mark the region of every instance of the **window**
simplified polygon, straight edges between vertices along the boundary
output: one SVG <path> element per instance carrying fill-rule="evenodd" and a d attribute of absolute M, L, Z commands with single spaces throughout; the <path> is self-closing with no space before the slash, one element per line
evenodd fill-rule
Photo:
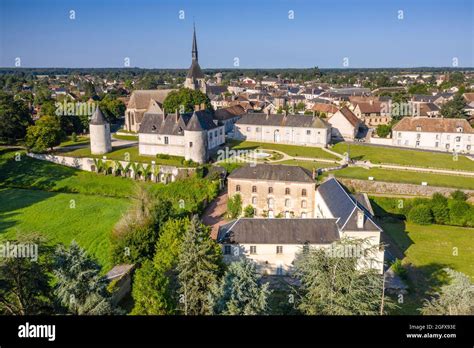
<path fill-rule="evenodd" d="M 252 193 L 256 193 L 257 191 L 257 187 L 256 186 L 252 186 Z"/>
<path fill-rule="evenodd" d="M 216 138 L 218 134 L 217 131 L 218 130 L 214 131 L 214 135 Z"/>
<path fill-rule="evenodd" d="M 307 130 L 306 133 L 307 135 L 311 135 L 311 130 Z"/>
<path fill-rule="evenodd" d="M 303 246 L 303 251 L 304 253 L 308 253 L 309 251 L 309 246 L 308 242 L 305 242 Z"/>
<path fill-rule="evenodd" d="M 302 189 L 302 196 L 305 197 L 307 196 L 307 190 L 306 189 Z"/>
<path fill-rule="evenodd" d="M 421 134 L 417 134 L 416 137 L 417 140 L 419 140 L 421 136 Z"/>
<path fill-rule="evenodd" d="M 283 252 L 283 246 L 276 246 L 276 253 L 278 254 L 282 254 Z"/>
<path fill-rule="evenodd" d="M 471 149 L 471 145 L 467 145 L 466 148 L 468 151 Z"/>
<path fill-rule="evenodd" d="M 290 189 L 289 188 L 285 188 L 285 195 L 289 195 L 290 193 Z"/>
<path fill-rule="evenodd" d="M 276 274 L 279 275 L 283 275 L 283 267 L 282 265 L 278 265 L 276 270 Z"/>
<path fill-rule="evenodd" d="M 436 140 L 439 140 L 439 134 L 436 135 Z"/>
<path fill-rule="evenodd" d="M 269 208 L 273 208 L 274 206 L 274 200 L 273 198 L 269 198 L 268 201 L 268 206 Z"/>
<path fill-rule="evenodd" d="M 460 142 L 461 141 L 461 137 L 459 136 L 455 138 L 456 143 L 457 142 Z"/>
<path fill-rule="evenodd" d="M 213 133 L 211 132 L 210 131 L 209 136 L 210 140 L 214 139 L 213 138 Z"/>
<path fill-rule="evenodd" d="M 236 185 L 236 192 L 240 192 L 241 188 L 240 185 Z"/>
<path fill-rule="evenodd" d="M 419 146 L 420 145 L 420 141 L 416 141 L 416 146 Z"/>
<path fill-rule="evenodd" d="M 307 203 L 306 200 L 303 200 L 301 203 L 301 208 L 306 208 L 307 207 Z"/>
<path fill-rule="evenodd" d="M 285 207 L 290 207 L 290 199 L 285 199 Z"/>
<path fill-rule="evenodd" d="M 223 134 L 223 130 L 221 127 L 219 133 L 221 135 Z"/>
<path fill-rule="evenodd" d="M 421 127 L 419 126 L 417 126 L 416 129 L 417 132 L 421 131 Z"/>
<path fill-rule="evenodd" d="M 256 127 L 256 132 L 260 132 L 260 127 Z"/>
<path fill-rule="evenodd" d="M 450 144 L 446 144 L 446 149 L 449 149 L 450 148 Z"/>
<path fill-rule="evenodd" d="M 398 132 L 398 137 L 401 138 L 402 136 L 402 132 Z"/>
<path fill-rule="evenodd" d="M 289 211 L 285 211 L 285 218 L 290 218 L 291 216 L 290 212 Z"/>
<path fill-rule="evenodd" d="M 274 218 L 274 214 L 273 210 L 269 210 L 268 213 L 268 217 L 270 218 Z"/>
<path fill-rule="evenodd" d="M 231 246 L 229 245 L 225 245 L 224 248 L 224 254 L 226 255 L 230 255 L 231 253 Z"/>
<path fill-rule="evenodd" d="M 271 194 L 273 194 L 273 187 L 269 187 L 268 189 L 268 193 Z"/>
<path fill-rule="evenodd" d="M 189 142 L 189 146 L 190 148 L 193 147 L 193 142 Z"/>
<path fill-rule="evenodd" d="M 450 135 L 447 135 L 447 140 L 450 140 Z"/>
<path fill-rule="evenodd" d="M 169 137 L 165 136 L 164 138 L 164 142 L 165 144 L 169 144 Z"/>
<path fill-rule="evenodd" d="M 257 204 L 257 197 L 252 197 L 252 204 L 255 205 Z"/>
<path fill-rule="evenodd" d="M 457 132 L 462 133 L 463 132 L 463 128 L 462 127 L 458 127 L 457 130 Z"/>
<path fill-rule="evenodd" d="M 246 129 L 248 133 L 249 132 L 251 131 L 251 127 L 247 127 Z"/>
<path fill-rule="evenodd" d="M 439 146 L 439 142 L 435 142 L 435 147 L 438 147 Z"/>
<path fill-rule="evenodd" d="M 301 218 L 306 218 L 307 215 L 306 212 L 302 212 L 301 214 Z"/>
<path fill-rule="evenodd" d="M 256 254 L 256 246 L 250 246 L 250 254 Z"/>

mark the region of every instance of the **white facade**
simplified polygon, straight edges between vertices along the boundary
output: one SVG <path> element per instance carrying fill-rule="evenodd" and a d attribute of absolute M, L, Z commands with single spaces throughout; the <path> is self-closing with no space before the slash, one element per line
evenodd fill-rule
<path fill-rule="evenodd" d="M 326 147 L 330 141 L 331 137 L 331 132 L 330 128 L 292 127 L 257 125 L 235 124 L 234 127 L 234 132 L 236 137 L 250 141 L 276 143 L 309 146 Z"/>
<path fill-rule="evenodd" d="M 394 131 L 392 137 L 392 145 L 397 146 L 442 151 L 473 154 L 474 134 L 470 133 L 461 133 L 463 132 L 452 133 L 412 131 Z"/>

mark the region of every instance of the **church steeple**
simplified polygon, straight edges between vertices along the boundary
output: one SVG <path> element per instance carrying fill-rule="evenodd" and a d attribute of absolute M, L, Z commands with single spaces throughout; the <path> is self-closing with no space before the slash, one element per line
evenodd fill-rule
<path fill-rule="evenodd" d="M 194 61 L 198 61 L 198 51 L 197 47 L 196 34 L 195 25 L 193 24 L 194 31 L 193 32 L 193 36 L 192 53 L 192 60 Z"/>

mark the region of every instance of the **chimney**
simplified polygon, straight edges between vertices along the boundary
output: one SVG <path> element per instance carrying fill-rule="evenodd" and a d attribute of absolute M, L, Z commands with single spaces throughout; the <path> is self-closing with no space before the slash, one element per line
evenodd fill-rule
<path fill-rule="evenodd" d="M 373 105 L 373 99 L 370 99 L 369 103 L 371 104 L 369 105 Z"/>
<path fill-rule="evenodd" d="M 270 108 L 267 108 L 266 111 L 266 119 L 268 120 L 270 113 Z"/>
<path fill-rule="evenodd" d="M 175 113 L 176 117 L 176 123 L 178 123 L 180 115 L 179 116 L 179 112 L 177 108 Z"/>
<path fill-rule="evenodd" d="M 201 110 L 205 110 L 206 108 L 206 104 L 205 103 L 201 103 Z"/>
<path fill-rule="evenodd" d="M 364 214 L 362 210 L 360 209 L 358 209 L 357 212 L 357 227 L 358 229 L 362 229 L 364 226 Z"/>

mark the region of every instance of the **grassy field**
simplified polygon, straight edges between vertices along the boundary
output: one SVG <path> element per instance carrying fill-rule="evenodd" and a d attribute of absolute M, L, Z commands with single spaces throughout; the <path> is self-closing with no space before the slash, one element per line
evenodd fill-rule
<path fill-rule="evenodd" d="M 350 155 L 352 159 L 363 160 L 369 160 L 373 163 L 395 164 L 399 165 L 438 168 L 446 169 L 474 171 L 474 162 L 461 155 L 455 161 L 452 154 L 437 153 L 395 148 L 368 146 L 354 144 L 350 144 Z M 336 145 L 331 149 L 339 153 L 343 154 L 348 151 L 348 144 L 343 142 Z"/>
<path fill-rule="evenodd" d="M 125 178 L 101 175 L 55 164 L 50 162 L 37 160 L 26 156 L 22 151 L 20 161 L 15 161 L 14 157 L 16 152 L 12 150 L 0 150 L 0 187 L 27 188 L 37 189 L 52 192 L 57 192 L 76 193 L 97 195 L 119 197 L 128 197 L 132 195 L 136 182 Z"/>
<path fill-rule="evenodd" d="M 474 177 L 463 177 L 428 173 L 424 173 L 409 171 L 401 171 L 375 168 L 369 169 L 358 167 L 348 167 L 340 170 L 331 172 L 337 177 L 346 178 L 351 178 L 364 180 L 368 180 L 368 176 L 372 176 L 377 181 L 381 181 L 407 183 L 421 185 L 422 182 L 426 182 L 431 186 L 449 187 L 463 189 L 474 189 Z"/>
<path fill-rule="evenodd" d="M 134 141 L 132 140 L 138 141 L 138 135 L 123 135 L 113 134 L 113 138 L 115 139 L 124 140 Z"/>
<path fill-rule="evenodd" d="M 312 161 L 294 160 L 285 160 L 287 161 L 282 161 L 268 164 L 276 164 L 289 165 L 298 166 L 311 170 L 314 168 L 322 168 L 333 167 L 338 165 L 335 161 L 334 163 L 324 162 Z"/>
<path fill-rule="evenodd" d="M 392 314 L 419 314 L 418 310 L 423 304 L 423 300 L 429 297 L 439 290 L 441 285 L 445 284 L 448 280 L 443 269 L 447 267 L 468 274 L 474 281 L 474 233 L 474 229 L 454 226 L 438 225 L 419 225 L 403 220 L 401 215 L 390 213 L 390 204 L 391 198 L 381 197 L 370 197 L 380 223 L 386 233 L 391 239 L 396 248 L 403 254 L 402 261 L 408 271 L 408 278 L 409 292 L 405 297 L 404 302 Z M 389 207 L 385 211 L 382 207 Z"/>
<path fill-rule="evenodd" d="M 122 198 L 101 197 L 79 194 L 55 193 L 35 190 L 0 188 L 0 240 L 14 239 L 21 234 L 39 233 L 47 238 L 48 243 L 53 244 L 61 243 L 68 245 L 74 239 L 100 262 L 104 270 L 108 270 L 112 265 L 108 259 L 109 245 L 109 235 L 112 228 L 129 205 L 129 200 Z"/>
<path fill-rule="evenodd" d="M 89 142 L 89 137 L 83 136 L 77 136 L 77 141 L 72 141 L 72 137 L 68 135 L 67 139 L 60 143 L 59 147 L 64 147 L 77 145 L 88 144 Z"/>
<path fill-rule="evenodd" d="M 186 165 L 182 164 L 182 157 L 172 156 L 168 159 L 164 159 L 151 156 L 143 156 L 139 155 L 138 150 L 138 146 L 134 145 L 135 146 L 130 146 L 118 148 L 113 148 L 113 151 L 105 155 L 108 159 L 117 160 L 137 162 L 146 163 L 150 163 L 155 160 L 156 164 L 163 165 L 186 167 Z M 79 157 L 102 158 L 104 155 L 92 155 L 89 147 L 85 147 L 69 151 L 66 149 L 64 149 L 57 151 L 58 156 L 59 155 L 75 157 Z"/>
<path fill-rule="evenodd" d="M 244 141 L 243 142 L 237 141 L 231 141 L 228 145 L 234 149 L 245 149 L 249 150 L 262 149 L 275 150 L 283 152 L 293 157 L 303 157 L 316 158 L 331 159 L 338 160 L 339 158 L 317 147 L 296 146 L 290 145 L 267 143 L 263 143 Z"/>

